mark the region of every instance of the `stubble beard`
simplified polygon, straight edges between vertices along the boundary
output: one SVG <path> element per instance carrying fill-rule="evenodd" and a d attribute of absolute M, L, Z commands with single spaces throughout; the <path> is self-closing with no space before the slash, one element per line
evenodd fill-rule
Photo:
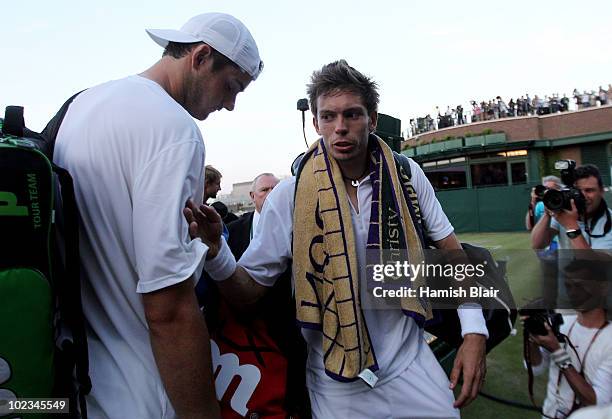
<path fill-rule="evenodd" d="M 205 111 L 201 114 L 200 111 L 203 107 L 201 101 L 204 96 L 203 82 L 195 76 L 191 74 L 185 76 L 184 88 L 185 90 L 184 101 L 184 107 L 192 117 L 202 121 L 206 119 L 211 112 Z"/>

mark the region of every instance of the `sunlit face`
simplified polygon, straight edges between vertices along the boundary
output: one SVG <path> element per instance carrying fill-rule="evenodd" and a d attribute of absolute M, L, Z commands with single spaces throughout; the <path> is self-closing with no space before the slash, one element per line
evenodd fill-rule
<path fill-rule="evenodd" d="M 599 207 L 604 196 L 604 191 L 599 185 L 596 177 L 590 176 L 586 178 L 578 179 L 575 183 L 575 187 L 581 191 L 585 198 L 586 204 L 586 211 L 587 215 L 593 214 Z"/>
<path fill-rule="evenodd" d="M 377 118 L 376 112 L 368 113 L 361 96 L 350 92 L 340 91 L 317 97 L 317 114 L 313 119 L 314 125 L 318 134 L 322 136 L 327 150 L 340 164 L 351 164 L 362 165 L 367 151 L 369 133 L 375 130 Z"/>
<path fill-rule="evenodd" d="M 212 71 L 212 67 L 213 59 L 209 57 L 203 64 L 196 68 L 192 68 L 190 72 L 185 76 L 185 109 L 195 118 L 199 120 L 204 120 L 213 112 L 225 109 L 232 111 L 235 105 L 237 95 L 245 89 L 251 81 L 251 77 L 241 70 L 232 65 L 228 65 L 216 71 Z"/>
<path fill-rule="evenodd" d="M 216 198 L 217 194 L 221 189 L 221 181 L 219 178 L 219 180 L 211 182 L 206 182 L 205 187 L 205 199 L 212 198 Z"/>
<path fill-rule="evenodd" d="M 255 205 L 256 211 L 260 214 L 266 198 L 275 186 L 279 183 L 279 179 L 274 176 L 265 175 L 259 177 L 255 185 L 254 191 L 251 191 L 250 194 L 251 198 Z"/>

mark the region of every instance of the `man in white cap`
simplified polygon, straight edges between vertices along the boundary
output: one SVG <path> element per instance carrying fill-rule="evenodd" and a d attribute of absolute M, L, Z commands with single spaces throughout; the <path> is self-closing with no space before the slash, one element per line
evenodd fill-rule
<path fill-rule="evenodd" d="M 259 75 L 263 67 L 255 41 L 248 30 L 239 20 L 227 14 L 207 13 L 193 17 L 179 30 L 147 30 L 148 34 L 165 49 L 162 58 L 143 73 L 98 85 L 80 94 L 70 106 L 58 135 L 54 156 L 56 162 L 70 171 L 74 178 L 81 223 L 81 257 L 83 277 L 83 306 L 87 324 L 92 390 L 87 399 L 89 418 L 218 418 L 219 411 L 214 392 L 208 332 L 194 295 L 194 277 L 199 279 L 209 247 L 198 238 L 191 239 L 181 211 L 187 199 L 202 202 L 205 153 L 201 132 L 193 118 L 204 121 L 210 113 L 223 109 L 233 110 L 237 94 Z M 203 208 L 204 213 L 215 209 Z"/>

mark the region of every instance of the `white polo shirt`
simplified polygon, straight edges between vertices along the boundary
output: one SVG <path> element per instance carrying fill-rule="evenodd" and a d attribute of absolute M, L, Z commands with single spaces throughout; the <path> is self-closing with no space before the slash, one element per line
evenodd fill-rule
<path fill-rule="evenodd" d="M 75 195 L 79 211 L 83 310 L 86 321 L 92 391 L 87 398 L 89 418 L 176 418 L 161 380 L 153 354 L 141 293 L 153 292 L 189 279 L 193 275 L 199 277 L 207 247 L 199 240 L 191 240 L 182 212 L 187 198 L 201 203 L 203 192 L 204 146 L 199 129 L 191 116 L 157 83 L 139 76 L 132 76 L 93 87 L 80 94 L 70 106 L 58 134 L 54 157 L 57 164 L 69 170 L 74 179 Z"/>

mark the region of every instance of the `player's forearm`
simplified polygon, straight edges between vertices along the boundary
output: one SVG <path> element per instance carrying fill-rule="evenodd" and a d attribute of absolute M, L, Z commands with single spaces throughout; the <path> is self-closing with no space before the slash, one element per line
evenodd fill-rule
<path fill-rule="evenodd" d="M 197 309 L 191 313 L 182 315 L 168 321 L 156 322 L 149 322 L 151 341 L 156 363 L 169 398 L 179 418 L 207 419 L 219 418 L 219 408 L 216 398 L 212 374 L 212 368 L 209 337 L 204 318 Z"/>
<path fill-rule="evenodd" d="M 268 288 L 262 285 L 261 285 L 251 278 L 251 276 L 241 266 L 237 265 L 234 274 L 226 280 L 217 282 L 218 287 L 222 295 L 233 305 L 240 307 L 251 306 L 257 303 L 265 294 Z"/>
<path fill-rule="evenodd" d="M 237 263 L 226 242 L 224 238 L 220 241 L 218 254 L 213 258 L 205 262 L 205 270 L 216 283 L 221 293 L 229 303 L 235 306 L 249 306 L 255 304 L 265 293 L 267 288 L 254 281 L 248 273 L 241 267 Z"/>

